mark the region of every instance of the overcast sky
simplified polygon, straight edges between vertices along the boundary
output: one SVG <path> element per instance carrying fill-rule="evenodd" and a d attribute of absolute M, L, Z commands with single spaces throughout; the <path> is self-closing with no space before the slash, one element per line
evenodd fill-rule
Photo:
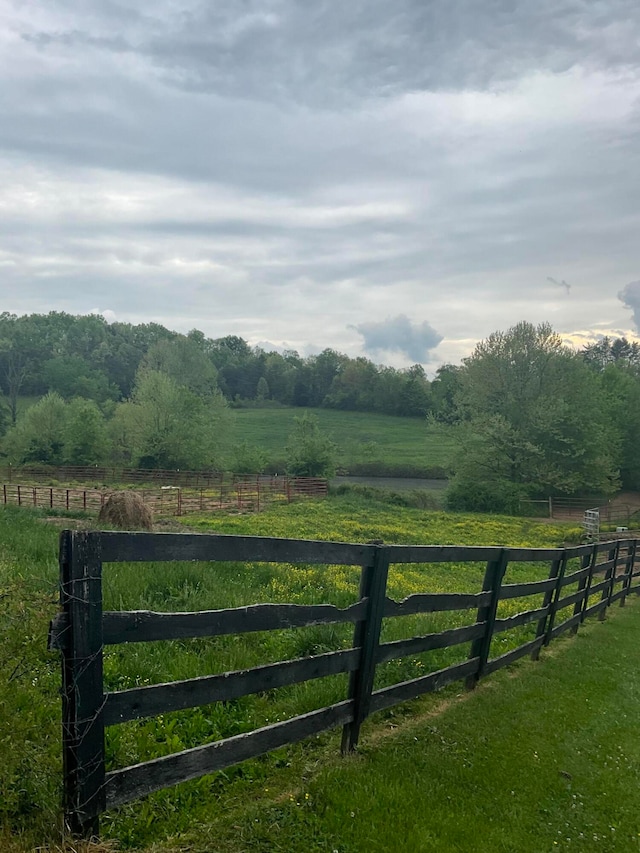
<path fill-rule="evenodd" d="M 304 355 L 327 347 L 399 366 L 421 361 L 429 370 L 467 355 L 479 339 L 522 320 L 545 321 L 577 344 L 604 334 L 638 334 L 640 318 L 640 3 L 635 0 L 158 0 L 152 3 L 0 0 L 0 310 L 22 313 L 57 311 L 89 313 L 136 323 L 154 321 L 183 332 L 196 327 L 212 338 L 234 333 L 257 345 L 296 348 Z"/>

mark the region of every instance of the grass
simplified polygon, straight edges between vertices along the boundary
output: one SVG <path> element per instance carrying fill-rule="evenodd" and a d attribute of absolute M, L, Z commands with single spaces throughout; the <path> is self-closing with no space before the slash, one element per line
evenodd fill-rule
<path fill-rule="evenodd" d="M 435 469 L 447 469 L 454 464 L 458 444 L 454 427 L 429 426 L 424 418 L 404 418 L 371 413 L 338 411 L 326 409 L 309 409 L 319 419 L 321 429 L 330 435 L 338 448 L 338 464 L 352 473 L 425 476 Z M 286 443 L 293 426 L 293 418 L 302 414 L 303 408 L 281 408 L 234 409 L 234 438 L 237 443 L 245 441 L 250 445 L 258 446 L 266 451 L 272 461 L 284 460 Z"/>
<path fill-rule="evenodd" d="M 45 650 L 47 622 L 56 609 L 57 566 L 56 547 L 57 532 L 28 510 L 8 507 L 0 512 L 0 835 L 11 836 L 14 851 L 59 841 L 60 746 L 58 657 Z M 347 762 L 337 761 L 337 734 L 331 733 L 200 780 L 186 783 L 104 816 L 103 833 L 122 846 L 178 850 L 182 841 L 162 846 L 166 836 L 193 836 L 193 850 L 282 849 L 343 849 L 328 846 L 336 827 L 322 828 L 326 814 L 334 810 L 329 789 L 320 794 L 318 770 L 329 773 L 356 772 L 360 762 L 370 760 L 366 745 L 362 758 Z M 574 528 L 522 519 L 450 514 L 394 507 L 379 500 L 348 494 L 325 501 L 276 506 L 259 515 L 221 515 L 187 521 L 205 531 L 358 541 L 381 538 L 390 543 L 554 545 L 577 534 Z M 215 609 L 264 601 L 330 602 L 343 606 L 355 600 L 359 570 L 347 567 L 178 563 L 105 566 L 104 589 L 106 609 L 123 608 L 165 610 Z M 183 642 L 135 644 L 110 649 L 105 656 L 105 681 L 109 690 L 218 672 L 350 646 L 351 628 L 339 626 L 320 627 Z M 339 676 L 235 701 L 109 728 L 107 740 L 109 767 L 122 766 L 237 733 L 345 698 L 346 678 Z M 419 591 L 477 590 L 485 567 L 477 564 L 393 567 L 388 592 L 395 599 Z M 467 656 L 468 646 L 405 658 L 379 668 L 378 686 L 419 675 Z M 453 613 L 385 620 L 384 639 L 397 639 L 473 620 L 473 613 Z M 513 564 L 507 582 L 546 575 L 547 565 Z M 272 823 L 295 828 L 289 847 L 283 842 L 260 840 Z M 523 630 L 502 634 L 493 655 L 522 642 Z M 234 826 L 241 826 L 247 847 L 233 847 Z M 523 608 L 518 600 L 505 602 L 500 617 Z M 255 800 L 268 802 L 263 816 L 254 816 Z M 380 718 L 366 728 L 374 738 L 380 731 Z M 398 709 L 385 724 L 403 719 L 406 712 Z M 220 848 L 205 840 L 208 832 L 220 840 Z M 493 726 L 482 724 L 485 739 L 492 735 Z M 409 707 L 422 709 L 432 707 L 427 700 Z M 303 777 L 309 780 L 299 797 L 297 790 Z M 354 837 L 344 849 L 360 849 Z M 348 787 L 340 795 L 349 803 Z M 414 820 L 408 809 L 403 820 Z M 292 790 L 291 802 L 282 792 Z"/>
<path fill-rule="evenodd" d="M 528 662 L 496 675 L 473 692 L 444 702 L 433 697 L 421 703 L 412 721 L 388 715 L 383 724 L 368 723 L 362 745 L 355 758 L 330 760 L 309 773 L 300 786 L 284 792 L 272 781 L 251 806 L 234 810 L 222 819 L 187 833 L 180 841 L 192 853 L 240 851 L 338 851 L 344 853 L 393 850 L 402 853 L 465 853 L 469 851 L 544 853 L 551 851 L 632 851 L 640 848 L 640 742 L 637 736 L 637 709 L 640 698 L 640 672 L 636 666 L 640 608 L 635 602 L 603 623 L 587 623 L 576 638 L 562 641 L 535 664 Z M 173 845 L 156 847 L 157 852 L 174 849 Z"/>

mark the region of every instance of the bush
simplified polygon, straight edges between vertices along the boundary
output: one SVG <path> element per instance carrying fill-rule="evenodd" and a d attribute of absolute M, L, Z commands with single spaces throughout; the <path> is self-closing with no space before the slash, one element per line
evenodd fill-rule
<path fill-rule="evenodd" d="M 474 481 L 455 477 L 447 491 L 445 498 L 447 508 L 451 510 L 494 513 L 513 515 L 519 514 L 520 500 L 527 496 L 524 490 L 520 485 L 505 481 Z"/>
<path fill-rule="evenodd" d="M 332 493 L 338 495 L 351 495 L 396 506 L 424 509 L 441 509 L 441 503 L 438 497 L 434 494 L 425 490 L 415 489 L 400 492 L 376 487 L 357 484 L 345 483 L 331 489 Z"/>

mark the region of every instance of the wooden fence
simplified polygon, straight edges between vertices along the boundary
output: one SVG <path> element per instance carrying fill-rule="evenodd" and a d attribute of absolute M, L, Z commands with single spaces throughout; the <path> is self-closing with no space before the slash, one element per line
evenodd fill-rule
<path fill-rule="evenodd" d="M 337 726 L 343 726 L 342 750 L 355 748 L 363 721 L 370 714 L 463 679 L 471 689 L 480 678 L 530 653 L 535 660 L 541 647 L 568 629 L 574 632 L 586 617 L 597 613 L 603 619 L 606 607 L 640 589 L 636 567 L 637 539 L 556 549 L 358 544 L 237 536 L 63 531 L 60 544 L 61 612 L 51 624 L 50 647 L 62 650 L 64 790 L 66 820 L 74 834 L 97 834 L 100 813 L 168 786 L 205 775 Z M 359 597 L 343 609 L 332 605 L 264 604 L 207 612 L 102 612 L 102 565 L 110 563 L 148 561 L 243 561 L 361 566 Z M 244 670 L 106 693 L 103 684 L 103 648 L 115 644 L 224 635 L 295 628 L 328 623 L 354 623 L 352 647 Z M 106 771 L 104 733 L 107 726 L 205 704 L 219 702 L 339 673 L 349 673 L 349 686 L 344 701 L 245 733 L 122 769 Z M 482 586 L 466 593 L 418 593 L 397 602 L 386 596 L 389 565 L 464 562 L 486 564 Z M 471 644 L 465 660 L 411 680 L 374 690 L 376 668 L 387 661 L 464 643 Z M 475 620 L 466 626 L 390 642 L 380 642 L 383 619 L 446 611 L 472 611 Z M 509 652 L 492 657 L 492 640 L 497 634 L 529 624 L 532 637 Z M 508 563 L 543 563 L 538 572 L 544 579 L 513 584 L 504 582 Z M 533 606 L 506 618 L 498 618 L 500 601 L 522 599 L 535 595 Z"/>
<path fill-rule="evenodd" d="M 236 508 L 242 511 L 259 511 L 276 498 L 290 502 L 305 497 L 323 498 L 328 494 L 327 479 L 315 478 L 261 477 L 221 481 L 216 488 L 200 489 L 175 486 L 136 489 L 153 512 L 159 515 L 179 516 L 190 513 Z M 4 483 L 0 488 L 0 499 L 4 505 L 11 504 L 61 510 L 80 510 L 97 513 L 113 490 L 69 488 L 57 486 L 41 486 L 28 484 Z"/>
<path fill-rule="evenodd" d="M 139 469 L 115 466 L 101 466 L 93 465 L 71 466 L 27 465 L 17 466 L 5 465 L 0 467 L 0 479 L 9 483 L 20 481 L 46 481 L 55 480 L 66 483 L 75 482 L 123 483 L 130 484 L 151 484 L 156 483 L 206 489 L 217 487 L 223 482 L 234 478 L 230 475 L 217 471 L 197 471 L 170 469 Z"/>

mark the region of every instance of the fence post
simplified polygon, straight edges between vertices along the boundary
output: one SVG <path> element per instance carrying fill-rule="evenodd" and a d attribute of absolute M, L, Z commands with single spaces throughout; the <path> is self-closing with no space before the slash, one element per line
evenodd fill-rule
<path fill-rule="evenodd" d="M 21 488 L 19 484 L 17 487 L 17 494 L 18 502 L 18 506 L 21 506 Z"/>
<path fill-rule="evenodd" d="M 488 561 L 483 582 L 482 591 L 492 593 L 489 603 L 478 608 L 476 623 L 485 623 L 485 630 L 483 635 L 472 642 L 469 659 L 479 657 L 478 671 L 466 678 L 465 685 L 469 691 L 475 688 L 482 675 L 489 657 L 490 648 L 497 611 L 502 582 L 508 563 L 508 549 L 502 548 L 498 559 Z"/>
<path fill-rule="evenodd" d="M 341 750 L 343 754 L 354 750 L 358 743 L 361 725 L 368 714 L 377 661 L 376 660 L 384 611 L 385 597 L 389 564 L 388 550 L 380 543 L 369 543 L 374 545 L 373 561 L 368 565 L 363 566 L 360 584 L 360 598 L 368 598 L 368 605 L 365 619 L 356 624 L 353 646 L 361 649 L 359 665 L 357 670 L 351 674 L 349 685 L 349 698 L 353 700 L 354 705 L 352 722 L 345 725 L 343 729 Z"/>
<path fill-rule="evenodd" d="M 550 495 L 548 499 L 549 513 L 549 518 L 553 520 L 553 503 L 552 498 Z"/>
<path fill-rule="evenodd" d="M 633 540 L 627 551 L 627 564 L 628 576 L 625 580 L 624 586 L 625 592 L 621 599 L 621 607 L 625 605 L 626 598 L 630 591 L 632 583 L 637 549 L 637 540 Z"/>
<path fill-rule="evenodd" d="M 3 484 L 3 500 L 5 506 L 7 503 L 7 489 L 6 484 Z"/>
<path fill-rule="evenodd" d="M 608 561 L 613 561 L 613 565 L 606 570 L 604 579 L 609 581 L 608 587 L 603 588 L 601 601 L 607 600 L 607 603 L 598 614 L 598 621 L 604 621 L 606 616 L 606 611 L 610 605 L 614 586 L 614 580 L 616 575 L 619 549 L 619 544 L 617 541 L 615 546 L 607 552 Z"/>
<path fill-rule="evenodd" d="M 597 546 L 594 544 L 591 554 L 583 557 L 581 563 L 581 569 L 589 569 L 587 576 L 580 580 L 578 586 L 578 591 L 583 592 L 583 598 L 574 604 L 573 616 L 581 615 L 580 623 L 584 621 L 584 611 L 586 608 L 593 575 L 593 571 L 597 558 Z M 572 635 L 576 635 L 580 624 L 575 624 L 570 630 Z"/>
<path fill-rule="evenodd" d="M 65 820 L 71 833 L 85 837 L 97 836 L 99 825 L 98 816 L 105 807 L 104 783 L 105 771 L 103 705 L 102 613 L 101 564 L 98 535 L 83 531 L 63 531 L 60 540 L 60 565 L 61 603 L 68 627 L 63 645 L 62 675 L 64 804 Z"/>
<path fill-rule="evenodd" d="M 547 614 L 538 621 L 535 638 L 537 639 L 545 634 L 547 625 L 550 615 L 552 602 L 557 588 L 557 583 L 552 589 L 545 592 L 542 606 L 550 608 Z M 552 561 L 548 579 L 557 579 L 560 572 L 562 562 L 562 558 Z M 540 654 L 540 646 L 531 653 L 531 660 L 538 661 Z"/>
<path fill-rule="evenodd" d="M 562 594 L 562 583 L 566 571 L 567 557 L 565 551 L 559 561 L 560 564 L 556 576 L 556 583 L 552 593 L 552 598 L 549 611 L 546 622 L 544 645 L 547 646 L 551 643 L 553 629 L 554 629 L 558 606 L 558 602 Z"/>

